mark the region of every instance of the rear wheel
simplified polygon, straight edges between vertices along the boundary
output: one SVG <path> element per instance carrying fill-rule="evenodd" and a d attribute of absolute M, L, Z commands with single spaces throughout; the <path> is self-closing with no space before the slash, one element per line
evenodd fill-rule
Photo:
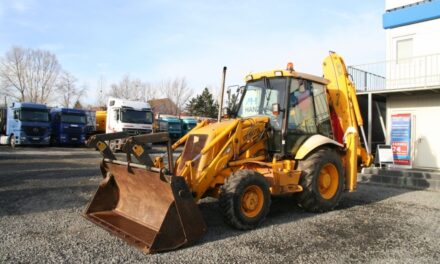
<path fill-rule="evenodd" d="M 50 138 L 50 144 L 51 146 L 55 146 L 56 144 L 56 139 L 54 135 L 51 135 Z"/>
<path fill-rule="evenodd" d="M 340 155 L 333 149 L 324 148 L 318 150 L 312 154 L 305 160 L 299 162 L 299 168 L 302 172 L 300 183 L 304 190 L 299 195 L 299 205 L 305 209 L 312 212 L 323 212 L 331 210 L 337 205 L 340 200 L 344 187 L 344 174 Z"/>
<path fill-rule="evenodd" d="M 264 176 L 254 171 L 248 170 L 240 170 L 231 175 L 223 186 L 219 199 L 220 206 L 223 212 L 225 222 L 238 229 L 245 230 L 252 229 L 260 225 L 264 220 L 270 208 L 271 198 L 270 196 L 269 185 Z"/>
<path fill-rule="evenodd" d="M 10 143 L 9 141 L 11 148 L 15 148 L 16 144 L 16 140 L 14 135 L 11 135 L 10 138 Z"/>

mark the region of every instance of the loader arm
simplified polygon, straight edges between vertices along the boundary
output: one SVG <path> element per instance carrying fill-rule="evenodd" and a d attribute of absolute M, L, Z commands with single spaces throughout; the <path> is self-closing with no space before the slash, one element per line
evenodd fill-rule
<path fill-rule="evenodd" d="M 364 136 L 363 127 L 363 122 L 356 94 L 356 90 L 354 85 L 349 78 L 344 61 L 338 54 L 331 52 L 329 56 L 324 59 L 323 67 L 324 77 L 330 81 L 327 87 L 330 108 L 335 112 L 339 122 L 338 126 L 342 129 L 344 135 L 343 139 L 346 151 L 345 158 L 345 175 L 346 189 L 352 191 L 356 189 L 358 162 L 358 156 L 361 157 L 363 166 L 370 166 L 372 161 L 372 157 L 368 149 L 364 149 L 360 144 L 359 129 Z"/>
<path fill-rule="evenodd" d="M 183 176 L 190 188 L 196 201 L 202 198 L 209 188 L 213 188 L 218 184 L 223 184 L 226 177 L 221 172 L 225 169 L 232 169 L 228 164 L 233 161 L 238 161 L 257 157 L 264 149 L 266 125 L 269 121 L 269 117 L 257 117 L 250 119 L 236 119 L 214 124 L 208 127 L 192 130 L 186 140 L 186 144 L 181 156 L 177 161 L 176 166 L 176 175 Z M 201 138 L 205 138 L 203 144 Z M 255 143 L 261 141 L 259 145 Z M 190 153 L 194 154 L 191 157 Z"/>

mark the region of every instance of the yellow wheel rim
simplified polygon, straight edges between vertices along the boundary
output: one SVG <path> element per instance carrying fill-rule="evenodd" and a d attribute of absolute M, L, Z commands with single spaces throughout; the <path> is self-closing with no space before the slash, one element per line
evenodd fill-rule
<path fill-rule="evenodd" d="M 325 164 L 327 165 L 324 165 L 320 172 L 318 180 L 318 189 L 321 196 L 325 199 L 330 199 L 334 197 L 337 192 L 338 187 L 339 183 L 339 177 L 337 169 L 333 164 L 329 163 Z"/>
<path fill-rule="evenodd" d="M 263 191 L 259 186 L 255 185 L 251 185 L 246 188 L 241 198 L 241 210 L 243 214 L 247 217 L 251 218 L 257 216 L 261 211 L 263 207 L 264 199 Z"/>

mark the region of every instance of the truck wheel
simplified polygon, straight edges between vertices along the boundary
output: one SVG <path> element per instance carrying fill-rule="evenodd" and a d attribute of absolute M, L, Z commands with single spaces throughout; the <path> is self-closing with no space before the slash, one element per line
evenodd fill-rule
<path fill-rule="evenodd" d="M 230 225 L 238 229 L 245 230 L 252 229 L 260 225 L 264 220 L 269 211 L 271 202 L 271 198 L 269 189 L 269 185 L 263 175 L 251 170 L 239 170 L 230 176 L 222 187 L 219 199 L 219 203 L 223 213 L 225 222 Z"/>
<path fill-rule="evenodd" d="M 313 212 L 323 212 L 331 210 L 337 205 L 340 200 L 344 187 L 344 173 L 340 156 L 335 150 L 324 148 L 316 151 L 305 160 L 299 162 L 299 168 L 302 172 L 300 183 L 304 190 L 299 194 L 299 205 L 308 211 Z"/>
<path fill-rule="evenodd" d="M 14 135 L 11 135 L 10 138 L 10 143 L 9 141 L 11 148 L 15 148 L 16 144 L 16 140 Z"/>
<path fill-rule="evenodd" d="M 116 146 L 117 146 L 116 142 L 115 142 L 112 140 L 110 140 L 108 144 L 110 150 L 114 153 L 116 153 Z"/>
<path fill-rule="evenodd" d="M 56 141 L 55 136 L 50 136 L 50 141 L 49 142 L 50 146 L 55 146 L 56 145 Z"/>

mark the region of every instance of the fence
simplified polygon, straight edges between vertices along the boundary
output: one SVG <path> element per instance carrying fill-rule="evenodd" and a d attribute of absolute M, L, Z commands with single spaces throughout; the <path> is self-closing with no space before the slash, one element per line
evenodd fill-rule
<path fill-rule="evenodd" d="M 440 87 L 440 54 L 431 54 L 433 55 L 428 55 L 395 60 L 374 63 L 351 66 L 348 67 L 348 71 L 358 91 L 378 91 L 388 89 L 416 89 L 434 87 Z"/>

